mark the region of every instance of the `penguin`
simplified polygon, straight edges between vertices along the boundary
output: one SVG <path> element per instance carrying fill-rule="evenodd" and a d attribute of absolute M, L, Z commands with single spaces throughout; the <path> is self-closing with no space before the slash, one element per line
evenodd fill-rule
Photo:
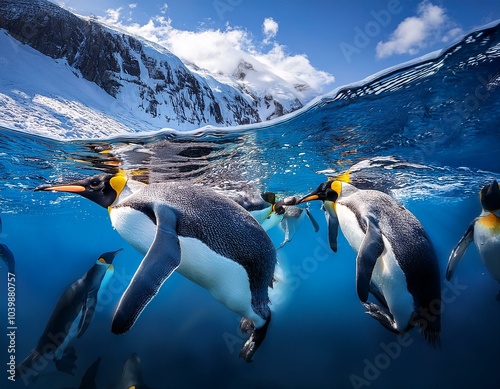
<path fill-rule="evenodd" d="M 136 353 L 132 353 L 129 357 L 124 364 L 121 377 L 118 384 L 112 387 L 114 389 L 154 389 L 144 383 L 142 375 L 142 370 L 141 359 Z"/>
<path fill-rule="evenodd" d="M 101 357 L 98 357 L 87 369 L 83 376 L 79 386 L 78 389 L 97 389 L 97 387 L 96 383 L 95 383 L 98 370 L 101 359 Z"/>
<path fill-rule="evenodd" d="M 473 220 L 466 231 L 452 251 L 448 260 L 446 272 L 446 279 L 449 280 L 453 277 L 455 270 L 470 243 L 474 241 L 484 265 L 493 278 L 500 282 L 500 190 L 498 182 L 495 179 L 492 184 L 486 185 L 481 189 L 479 194 L 482 211 L 480 215 Z M 496 299 L 500 301 L 500 291 Z"/>
<path fill-rule="evenodd" d="M 96 380 L 98 370 L 101 359 L 101 357 L 98 357 L 87 369 L 83 376 L 77 389 L 97 389 Z M 75 387 L 66 387 L 60 389 L 75 389 Z"/>
<path fill-rule="evenodd" d="M 276 194 L 272 192 L 266 192 L 261 194 L 260 198 L 256 199 L 256 196 L 252 196 L 248 194 L 239 194 L 239 196 L 232 197 L 235 201 L 249 211 L 264 229 L 266 232 L 278 225 L 284 234 L 284 241 L 279 245 L 278 249 L 280 249 L 287 243 L 291 241 L 297 229 L 302 223 L 306 214 L 316 233 L 320 227 L 310 212 L 309 206 L 305 210 L 296 206 L 298 199 L 292 196 L 286 197 L 279 201 L 276 201 Z"/>
<path fill-rule="evenodd" d="M 441 305 L 439 268 L 436 254 L 430 240 L 423 227 L 416 217 L 390 196 L 382 192 L 374 190 L 361 190 L 348 183 L 336 180 L 323 183 L 314 191 L 300 199 L 298 203 L 322 199 L 330 217 L 330 229 L 329 233 L 330 245 L 336 248 L 336 234 L 339 226 L 351 247 L 357 252 L 356 263 L 356 287 L 358 298 L 367 310 L 368 314 L 376 319 L 386 328 L 397 333 L 404 333 L 413 327 L 419 327 L 425 340 L 434 346 L 439 346 L 440 328 L 440 309 Z M 383 307 L 368 301 L 370 292 Z"/>
<path fill-rule="evenodd" d="M 265 338 L 271 318 L 268 291 L 272 284 L 276 263 L 276 251 L 268 235 L 255 219 L 245 209 L 229 198 L 209 188 L 181 182 L 170 182 L 146 184 L 130 180 L 122 170 L 115 174 L 102 174 L 63 185 L 38 187 L 37 190 L 77 193 L 108 209 L 112 225 L 126 241 L 145 256 L 121 298 L 112 321 L 112 333 L 119 334 L 129 331 L 143 310 L 174 271 L 206 289 L 216 300 L 243 317 L 240 323 L 241 331 L 250 335 L 240 351 L 240 357 L 249 362 Z"/>
<path fill-rule="evenodd" d="M 47 360 L 53 360 L 58 370 L 70 374 L 74 374 L 76 367 L 74 363 L 76 356 L 73 349 L 68 347 L 75 338 L 80 338 L 86 331 L 93 317 L 100 293 L 105 288 L 113 273 L 114 269 L 112 263 L 113 259 L 122 249 L 113 252 L 107 252 L 101 255 L 92 267 L 79 279 L 70 285 L 61 296 L 40 338 L 36 347 L 32 352 L 17 368 L 18 372 L 27 379 L 36 378 L 47 365 Z"/>
<path fill-rule="evenodd" d="M 4 244 L 0 244 L 0 258 L 3 260 L 7 267 L 8 272 L 11 274 L 15 274 L 15 261 L 14 256 L 12 252 L 8 247 L 8 246 Z M 2 220 L 0 217 L 0 235 L 2 232 Z"/>

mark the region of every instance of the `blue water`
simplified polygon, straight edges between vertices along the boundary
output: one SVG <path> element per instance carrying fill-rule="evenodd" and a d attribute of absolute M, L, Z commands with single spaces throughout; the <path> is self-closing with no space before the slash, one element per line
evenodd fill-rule
<path fill-rule="evenodd" d="M 124 361 L 134 352 L 141 356 L 144 382 L 155 388 L 209 387 L 228 388 L 443 388 L 499 388 L 500 302 L 495 299 L 500 286 L 486 271 L 474 246 L 469 247 L 451 284 L 444 281 L 444 270 L 451 250 L 481 209 L 477 191 L 500 175 L 500 29 L 499 25 L 474 32 L 433 59 L 392 70 L 363 83 L 338 90 L 283 121 L 230 131 L 202 129 L 196 134 L 160 133 L 156 136 L 63 142 L 0 128 L 0 205 L 3 228 L 0 242 L 8 245 L 16 259 L 16 319 L 15 357 L 19 364 L 35 346 L 63 290 L 90 268 L 101 253 L 125 248 L 115 259 L 115 275 L 86 334 L 75 342 L 78 370 L 74 376 L 58 372 L 48 372 L 28 387 L 39 388 L 77 387 L 86 369 L 97 357 L 101 357 L 96 386 L 103 389 L 119 380 Z M 110 333 L 111 318 L 120 296 L 141 260 L 141 256 L 112 229 L 106 210 L 78 196 L 33 192 L 38 185 L 61 182 L 123 167 L 142 181 L 187 180 L 224 190 L 273 191 L 282 196 L 303 195 L 330 176 L 351 168 L 354 185 L 382 190 L 393 195 L 421 220 L 437 251 L 443 280 L 444 305 L 440 350 L 428 346 L 416 330 L 399 339 L 363 312 L 355 291 L 355 254 L 341 234 L 337 254 L 328 250 L 325 220 L 319 204 L 311 203 L 311 212 L 321 227 L 317 234 L 306 219 L 290 242 L 277 252 L 287 280 L 276 303 L 268 336 L 250 365 L 237 357 L 244 339 L 238 331 L 239 317 L 212 299 L 206 291 L 176 273 L 167 281 L 128 334 L 117 336 Z M 0 337 L 0 387 L 25 387 L 19 376 L 14 384 L 7 380 L 8 336 Z M 7 294 L 3 285 L 0 300 L 1 331 L 7 335 Z M 277 247 L 283 241 L 283 232 L 278 227 L 268 231 Z M 7 268 L 0 261 L 2 284 L 7 285 Z"/>

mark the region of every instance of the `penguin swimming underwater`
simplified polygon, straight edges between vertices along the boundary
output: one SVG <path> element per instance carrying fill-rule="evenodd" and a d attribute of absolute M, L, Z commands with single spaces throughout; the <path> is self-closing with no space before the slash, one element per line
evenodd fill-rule
<path fill-rule="evenodd" d="M 305 210 L 296 206 L 298 199 L 292 196 L 286 197 L 279 201 L 276 201 L 276 195 L 272 192 L 266 192 L 257 197 L 246 194 L 240 194 L 231 198 L 250 212 L 263 228 L 267 231 L 279 225 L 284 234 L 284 239 L 278 248 L 282 248 L 285 244 L 291 241 L 296 231 L 303 221 L 306 214 L 312 224 L 316 233 L 319 229 L 319 226 L 307 207 Z"/>
<path fill-rule="evenodd" d="M 239 353 L 248 363 L 265 337 L 271 317 L 269 305 L 268 289 L 272 284 L 276 263 L 276 252 L 270 238 L 254 218 L 242 207 L 227 197 L 205 187 L 176 182 L 145 184 L 130 180 L 120 171 L 117 175 L 103 174 L 63 185 L 41 187 L 36 190 L 71 192 L 79 194 L 108 209 L 112 225 L 124 239 L 145 256 L 118 304 L 112 323 L 112 332 L 116 334 L 126 333 L 174 270 L 209 291 L 216 300 L 243 317 L 239 328 L 250 336 Z"/>
<path fill-rule="evenodd" d="M 154 389 L 144 383 L 142 375 L 142 370 L 141 359 L 136 353 L 132 353 L 129 357 L 124 364 L 121 377 L 117 385 L 113 386 L 112 385 L 112 389 L 125 389 L 123 388 L 132 389 Z"/>
<path fill-rule="evenodd" d="M 387 194 L 374 190 L 361 190 L 348 183 L 339 181 L 329 181 L 322 184 L 314 191 L 299 200 L 299 203 L 314 200 L 322 200 L 331 214 L 330 224 L 338 223 L 350 246 L 357 252 L 356 263 L 356 286 L 358 297 L 367 310 L 368 314 L 376 319 L 386 328 L 397 333 L 405 332 L 414 326 L 418 326 L 422 332 L 425 339 L 434 345 L 439 345 L 440 327 L 440 308 L 441 304 L 439 267 L 434 249 L 423 227 L 414 215 Z M 329 233 L 330 245 L 336 247 L 336 229 L 334 225 Z M 370 291 L 389 312 L 374 303 L 368 301 Z"/>
<path fill-rule="evenodd" d="M 498 183 L 495 179 L 492 184 L 484 186 L 481 190 L 479 194 L 482 210 L 481 214 L 476 218 L 472 222 L 462 237 L 452 251 L 449 258 L 446 271 L 446 279 L 449 280 L 453 277 L 455 270 L 470 243 L 474 241 L 483 262 L 486 268 L 493 278 L 500 282 L 500 188 Z M 500 300 L 500 291 L 497 296 L 497 300 Z"/>
<path fill-rule="evenodd" d="M 112 261 L 121 249 L 114 252 L 107 252 L 101 255 L 94 265 L 79 279 L 70 285 L 61 296 L 40 338 L 36 347 L 32 352 L 17 368 L 18 372 L 26 378 L 36 378 L 47 365 L 47 360 L 54 360 L 57 370 L 72 374 L 76 368 L 74 364 L 74 355 L 72 361 L 65 357 L 70 343 L 76 338 L 80 338 L 86 331 L 93 317 L 97 303 L 99 292 L 105 288 L 114 271 Z"/>
<path fill-rule="evenodd" d="M 15 274 L 15 261 L 14 256 L 11 250 L 4 244 L 0 244 L 0 258 L 3 260 L 7 267 L 8 272 L 12 274 Z M 0 235 L 2 232 L 2 220 L 0 217 Z"/>

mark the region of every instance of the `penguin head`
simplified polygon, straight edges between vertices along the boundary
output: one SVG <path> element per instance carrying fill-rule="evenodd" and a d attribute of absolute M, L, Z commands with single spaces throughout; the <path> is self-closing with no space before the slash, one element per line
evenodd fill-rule
<path fill-rule="evenodd" d="M 76 193 L 106 208 L 112 205 L 118 197 L 128 181 L 124 173 L 120 171 L 120 172 L 114 175 L 112 174 L 101 174 L 65 184 L 50 186 L 41 186 L 36 188 L 35 191 L 51 191 Z"/>
<path fill-rule="evenodd" d="M 111 265 L 115 257 L 119 252 L 123 250 L 124 249 L 119 249 L 119 250 L 112 252 L 108 252 L 101 254 L 97 261 L 96 260 L 96 264 L 109 265 Z"/>
<path fill-rule="evenodd" d="M 335 202 L 341 194 L 342 190 L 342 182 L 337 180 L 333 181 L 329 181 L 322 183 L 317 189 L 312 192 L 308 194 L 298 201 L 299 203 L 316 200 Z"/>
<path fill-rule="evenodd" d="M 493 212 L 500 209 L 500 189 L 499 185 L 495 179 L 491 185 L 487 185 L 482 188 L 480 192 L 480 200 L 482 207 L 485 211 Z"/>

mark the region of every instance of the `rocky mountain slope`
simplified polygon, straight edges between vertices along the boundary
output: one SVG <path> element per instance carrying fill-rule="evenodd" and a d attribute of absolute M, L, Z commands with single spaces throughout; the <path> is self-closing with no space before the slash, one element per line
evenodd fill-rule
<path fill-rule="evenodd" d="M 40 109 L 42 118 L 30 118 L 38 126 L 49 126 L 55 131 L 59 122 L 58 136 L 71 138 L 71 133 L 85 131 L 81 124 L 86 119 L 77 120 L 71 110 L 61 108 L 69 103 L 97 114 L 96 121 L 111 116 L 110 122 L 117 122 L 116 133 L 170 128 L 181 130 L 192 130 L 206 125 L 225 126 L 247 124 L 271 119 L 301 108 L 300 93 L 306 85 L 289 85 L 276 75 L 273 87 L 266 90 L 252 83 L 258 72 L 252 65 L 242 60 L 231 78 L 210 74 L 191 65 L 187 66 L 177 57 L 163 47 L 101 24 L 91 18 L 83 18 L 45 0 L 0 0 L 0 44 L 0 105 L 6 109 L 0 116 L 0 124 L 9 127 L 9 116 L 5 111 L 18 111 L 27 115 Z"/>

